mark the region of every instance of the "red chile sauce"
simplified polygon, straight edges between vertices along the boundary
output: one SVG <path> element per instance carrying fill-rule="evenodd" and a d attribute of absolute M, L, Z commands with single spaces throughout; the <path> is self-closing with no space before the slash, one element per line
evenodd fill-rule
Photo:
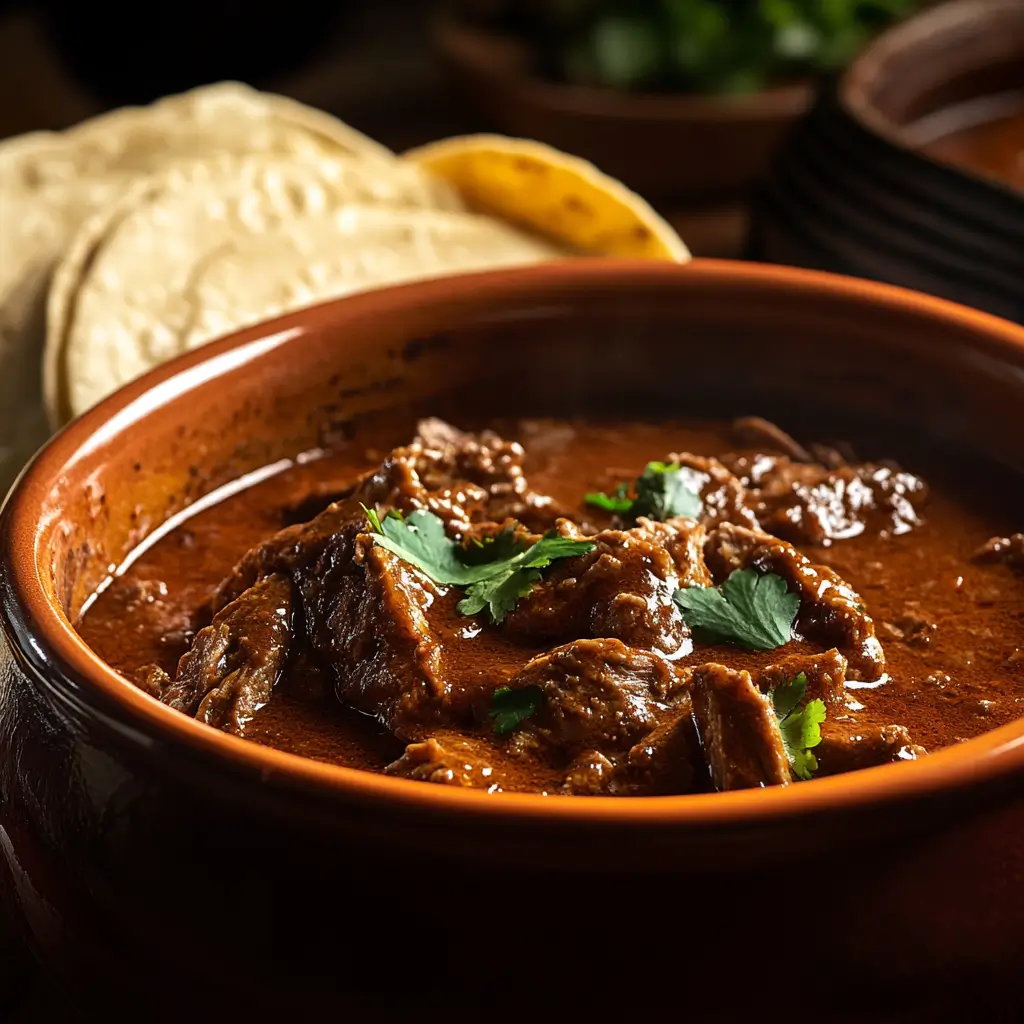
<path fill-rule="evenodd" d="M 927 480 L 930 495 L 921 507 L 921 523 L 904 533 L 871 531 L 823 545 L 795 544 L 812 562 L 830 566 L 860 594 L 884 648 L 887 673 L 882 681 L 848 688 L 849 716 L 862 729 L 900 723 L 929 751 L 972 737 L 1024 715 L 1024 577 L 1004 562 L 980 562 L 971 557 L 989 539 L 1022 528 L 1008 516 L 1004 493 L 982 469 L 932 451 L 932 457 L 903 467 Z M 326 504 L 321 495 L 380 464 L 383 454 L 352 447 L 305 464 L 297 464 L 189 518 L 143 554 L 98 597 L 77 627 L 99 656 L 129 678 L 138 679 L 142 667 L 155 662 L 172 676 L 201 622 L 201 608 L 245 552 L 288 524 L 309 518 Z M 524 443 L 524 471 L 532 490 L 550 495 L 576 518 L 600 527 L 608 525 L 608 516 L 584 505 L 584 495 L 636 477 L 648 461 L 674 451 L 714 456 L 740 451 L 729 424 L 706 421 L 652 424 L 526 421 L 493 425 L 503 437 Z M 245 728 L 249 740 L 326 762 L 379 772 L 401 755 L 404 745 L 369 715 L 343 706 L 330 691 L 313 699 L 287 677 Z M 696 665 L 713 659 L 738 669 L 766 663 L 766 655 L 721 645 L 696 649 L 683 662 Z M 560 773 L 547 764 L 508 768 L 514 789 L 556 791 Z M 465 639 L 467 658 L 485 650 L 484 642 Z"/>

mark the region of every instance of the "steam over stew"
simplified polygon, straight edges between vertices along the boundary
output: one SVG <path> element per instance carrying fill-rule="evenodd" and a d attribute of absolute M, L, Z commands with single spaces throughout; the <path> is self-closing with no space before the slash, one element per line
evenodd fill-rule
<path fill-rule="evenodd" d="M 646 795 L 785 785 L 883 763 L 908 761 L 1011 720 L 1024 711 L 1024 535 L 1011 533 L 985 503 L 928 483 L 890 462 L 862 463 L 849 448 L 802 444 L 763 419 L 727 423 L 599 425 L 529 420 L 470 435 L 436 419 L 421 422 L 414 438 L 387 454 L 346 451 L 294 466 L 187 519 L 115 578 L 79 623 L 82 634 L 101 655 L 156 698 L 213 728 L 321 760 L 436 784 L 560 794 Z"/>

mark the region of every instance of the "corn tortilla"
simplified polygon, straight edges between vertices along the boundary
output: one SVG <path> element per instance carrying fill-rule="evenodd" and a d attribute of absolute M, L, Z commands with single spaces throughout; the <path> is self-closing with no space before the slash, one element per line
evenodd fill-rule
<path fill-rule="evenodd" d="M 676 232 L 646 201 L 587 162 L 535 141 L 483 134 L 445 139 L 407 152 L 402 158 L 416 163 L 457 187 L 471 209 L 516 223 L 585 254 L 668 260 L 686 262 L 691 256 Z"/>

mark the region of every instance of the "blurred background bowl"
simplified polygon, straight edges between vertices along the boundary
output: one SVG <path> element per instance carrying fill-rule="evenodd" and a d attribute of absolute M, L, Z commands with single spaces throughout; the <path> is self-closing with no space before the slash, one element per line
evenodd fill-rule
<path fill-rule="evenodd" d="M 743 192 L 766 174 L 784 138 L 810 105 L 814 94 L 809 81 L 742 95 L 656 94 L 556 82 L 536 73 L 529 48 L 519 39 L 471 24 L 460 15 L 456 3 L 441 6 L 432 26 L 436 45 L 463 98 L 488 125 L 505 134 L 537 139 L 590 160 L 655 203 L 721 198 Z"/>
<path fill-rule="evenodd" d="M 952 147 L 939 144 L 972 127 L 1018 112 L 1020 131 L 1024 134 L 1024 4 L 1017 0 L 960 0 L 928 10 L 881 35 L 819 99 L 811 113 L 789 140 L 754 205 L 748 255 L 761 260 L 833 271 L 903 285 L 961 302 L 1024 323 L 1024 191 L 986 171 L 949 162 Z M 1024 136 L 1017 149 L 1024 161 Z"/>

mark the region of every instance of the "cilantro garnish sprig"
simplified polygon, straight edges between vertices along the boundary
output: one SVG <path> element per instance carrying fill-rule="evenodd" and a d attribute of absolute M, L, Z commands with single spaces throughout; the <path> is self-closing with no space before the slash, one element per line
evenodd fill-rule
<path fill-rule="evenodd" d="M 405 517 L 391 509 L 382 520 L 376 511 L 363 506 L 369 520 L 374 542 L 413 566 L 437 584 L 464 587 L 466 596 L 456 606 L 461 615 L 472 616 L 486 609 L 492 622 L 499 623 L 515 606 L 519 599 L 526 596 L 542 578 L 541 570 L 558 559 L 586 554 L 594 549 L 594 543 L 563 537 L 553 529 L 531 544 L 517 535 L 514 526 L 507 527 L 497 535 L 466 547 L 448 537 L 441 519 L 429 510 L 417 509 Z"/>
<path fill-rule="evenodd" d="M 751 650 L 766 650 L 778 647 L 790 640 L 799 605 L 799 596 L 788 592 L 786 581 L 776 574 L 761 574 L 752 569 L 740 569 L 732 572 L 721 587 L 692 587 L 676 590 L 673 599 L 695 638 L 705 643 L 732 643 Z"/>
<path fill-rule="evenodd" d="M 588 493 L 585 497 L 586 503 L 633 520 L 643 517 L 663 521 L 678 516 L 698 517 L 702 509 L 701 497 L 690 487 L 680 463 L 649 462 L 642 475 L 635 480 L 630 497 L 630 486 L 624 483 L 619 485 L 613 495 L 602 493 Z"/>
<path fill-rule="evenodd" d="M 513 689 L 507 686 L 498 688 L 493 694 L 491 708 L 487 716 L 493 721 L 494 731 L 497 735 L 504 735 L 512 731 L 525 720 L 535 714 L 543 701 L 543 692 L 539 686 L 532 685 L 519 689 Z"/>
<path fill-rule="evenodd" d="M 542 578 L 541 570 L 557 559 L 582 555 L 594 550 L 595 543 L 562 537 L 552 530 L 545 534 L 535 543 L 511 557 L 490 562 L 479 568 L 490 568 L 490 575 L 473 583 L 466 589 L 466 596 L 457 606 L 460 613 L 468 616 L 476 614 L 486 607 L 493 622 L 500 622 L 515 606 L 519 599 L 526 596 Z"/>
<path fill-rule="evenodd" d="M 785 749 L 793 774 L 799 779 L 807 781 L 818 767 L 818 762 L 811 750 L 821 742 L 820 724 L 826 720 L 826 707 L 824 701 L 819 698 L 809 701 L 802 708 L 798 707 L 806 696 L 807 682 L 805 673 L 801 672 L 792 680 L 775 687 L 771 692 L 773 708 L 777 718 Z"/>

